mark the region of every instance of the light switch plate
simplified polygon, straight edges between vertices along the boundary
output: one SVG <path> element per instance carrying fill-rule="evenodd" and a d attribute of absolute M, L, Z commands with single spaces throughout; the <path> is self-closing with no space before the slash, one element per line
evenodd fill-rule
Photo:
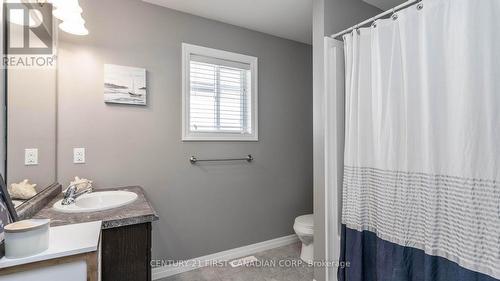
<path fill-rule="evenodd" d="M 73 151 L 73 163 L 78 164 L 84 164 L 85 162 L 85 148 L 74 148 Z"/>
<path fill-rule="evenodd" d="M 34 148 L 28 148 L 30 149 L 25 149 L 25 165 L 28 166 L 38 165 L 38 149 Z"/>

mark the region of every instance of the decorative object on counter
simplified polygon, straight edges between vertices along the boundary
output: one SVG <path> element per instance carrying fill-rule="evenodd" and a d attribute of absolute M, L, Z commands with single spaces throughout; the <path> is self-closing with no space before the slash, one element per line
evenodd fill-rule
<path fill-rule="evenodd" d="M 49 246 L 49 237 L 50 219 L 31 219 L 29 220 L 25 220 L 12 223 L 8 225 L 4 228 L 5 232 L 5 256 L 10 259 L 21 258 L 32 256 L 47 250 Z"/>
<path fill-rule="evenodd" d="M 142 68 L 129 67 L 116 65 L 106 64 L 104 67 L 104 99 L 105 103 L 113 103 L 139 105 L 146 105 L 146 96 L 147 92 L 146 81 L 146 69 Z"/>
<path fill-rule="evenodd" d="M 36 185 L 37 184 L 31 184 L 28 179 L 26 179 L 19 183 L 15 183 L 11 184 L 8 188 L 8 191 L 12 199 L 16 199 L 25 200 L 29 199 L 33 197 L 37 194 Z"/>
<path fill-rule="evenodd" d="M 51 201 L 62 193 L 62 187 L 59 183 L 55 183 L 39 192 L 38 192 L 36 196 L 28 200 L 26 200 L 19 206 L 15 208 L 17 215 L 18 220 L 23 220 L 33 218 L 33 216 L 46 206 Z"/>
<path fill-rule="evenodd" d="M 70 186 L 75 186 L 78 192 L 79 191 L 84 190 L 90 188 L 92 185 L 93 181 L 83 178 L 78 178 L 80 177 L 76 176 L 73 181 L 70 182 Z"/>
<path fill-rule="evenodd" d="M 0 257 L 4 257 L 5 247 L 4 240 L 5 234 L 4 230 L 5 226 L 13 222 L 17 221 L 17 215 L 8 192 L 6 185 L 2 176 L 0 174 Z"/>

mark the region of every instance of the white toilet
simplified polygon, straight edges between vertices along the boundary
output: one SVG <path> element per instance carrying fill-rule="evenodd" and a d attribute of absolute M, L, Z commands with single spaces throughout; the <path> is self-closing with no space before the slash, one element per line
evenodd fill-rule
<path fill-rule="evenodd" d="M 312 264 L 314 259 L 313 246 L 313 236 L 314 220 L 314 216 L 312 214 L 308 215 L 300 216 L 295 219 L 294 230 L 297 235 L 302 243 L 301 255 L 300 258 L 309 264 Z"/>

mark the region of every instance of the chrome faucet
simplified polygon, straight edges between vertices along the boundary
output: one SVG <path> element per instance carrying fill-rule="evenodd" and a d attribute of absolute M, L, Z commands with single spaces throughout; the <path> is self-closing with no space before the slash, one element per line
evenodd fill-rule
<path fill-rule="evenodd" d="M 78 192 L 78 185 L 82 183 L 76 183 L 68 186 L 68 187 L 64 192 L 64 197 L 61 203 L 63 205 L 70 205 L 75 203 L 77 198 L 85 194 L 90 193 L 93 191 L 91 183 L 87 188 L 83 190 Z"/>

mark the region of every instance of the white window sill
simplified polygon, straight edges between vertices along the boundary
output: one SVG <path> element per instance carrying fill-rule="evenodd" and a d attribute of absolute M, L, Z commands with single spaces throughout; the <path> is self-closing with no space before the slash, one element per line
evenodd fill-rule
<path fill-rule="evenodd" d="M 209 142 L 213 141 L 230 142 L 258 142 L 259 140 L 257 136 L 215 136 L 211 137 L 209 136 L 183 136 L 182 141 L 185 142 Z"/>

